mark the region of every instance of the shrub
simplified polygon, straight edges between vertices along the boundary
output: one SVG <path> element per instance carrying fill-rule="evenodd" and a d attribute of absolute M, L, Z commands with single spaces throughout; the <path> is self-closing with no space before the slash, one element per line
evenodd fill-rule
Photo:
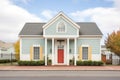
<path fill-rule="evenodd" d="M 18 61 L 18 65 L 21 66 L 41 66 L 45 65 L 45 62 L 43 61 Z"/>
<path fill-rule="evenodd" d="M 2 59 L 4 60 L 0 60 L 0 63 L 8 63 L 13 62 L 17 62 L 17 60 L 15 59 L 9 60 L 11 59 Z"/>
<path fill-rule="evenodd" d="M 106 60 L 106 64 L 108 65 L 112 64 L 112 60 Z"/>
<path fill-rule="evenodd" d="M 84 66 L 83 61 L 77 61 L 77 65 L 80 66 Z"/>
<path fill-rule="evenodd" d="M 70 65 L 74 65 L 74 60 L 72 59 L 70 59 L 69 63 Z"/>
<path fill-rule="evenodd" d="M 48 59 L 50 60 L 47 61 L 48 65 L 52 65 L 52 60 Z"/>
<path fill-rule="evenodd" d="M 101 61 L 77 61 L 77 66 L 102 66 L 103 64 L 103 62 Z"/>

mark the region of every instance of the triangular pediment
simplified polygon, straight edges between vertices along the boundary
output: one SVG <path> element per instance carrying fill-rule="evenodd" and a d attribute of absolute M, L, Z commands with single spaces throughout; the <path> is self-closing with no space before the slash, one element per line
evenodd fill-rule
<path fill-rule="evenodd" d="M 77 24 L 71 19 L 67 16 L 61 11 L 62 12 L 60 12 L 54 17 L 43 26 L 43 29 L 47 28 L 48 26 L 52 24 L 57 20 L 60 18 L 62 18 L 66 21 L 70 23 L 70 24 L 74 26 L 78 29 L 81 27 Z"/>

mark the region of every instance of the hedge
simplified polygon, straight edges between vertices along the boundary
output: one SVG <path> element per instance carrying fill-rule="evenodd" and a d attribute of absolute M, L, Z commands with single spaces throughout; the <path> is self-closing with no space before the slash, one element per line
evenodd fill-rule
<path fill-rule="evenodd" d="M 13 62 L 17 62 L 17 60 L 15 59 L 9 60 L 11 59 L 2 59 L 4 60 L 0 60 L 0 63 L 8 63 Z"/>
<path fill-rule="evenodd" d="M 77 66 L 103 66 L 103 62 L 101 61 L 77 61 Z"/>
<path fill-rule="evenodd" d="M 45 62 L 43 61 L 18 61 L 18 65 L 21 66 L 41 66 L 45 65 Z"/>

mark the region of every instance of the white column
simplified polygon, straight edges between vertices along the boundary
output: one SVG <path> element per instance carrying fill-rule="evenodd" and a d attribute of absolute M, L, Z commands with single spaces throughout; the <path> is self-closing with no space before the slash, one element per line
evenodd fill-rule
<path fill-rule="evenodd" d="M 54 65 L 54 38 L 52 38 L 52 65 Z"/>
<path fill-rule="evenodd" d="M 45 38 L 45 65 L 47 65 L 47 38 Z"/>
<path fill-rule="evenodd" d="M 69 38 L 67 38 L 67 65 L 69 65 Z"/>
<path fill-rule="evenodd" d="M 77 46 L 76 38 L 74 38 L 74 65 L 76 65 L 76 60 L 77 56 L 76 53 L 77 55 L 76 51 L 76 47 L 77 49 L 76 44 Z"/>

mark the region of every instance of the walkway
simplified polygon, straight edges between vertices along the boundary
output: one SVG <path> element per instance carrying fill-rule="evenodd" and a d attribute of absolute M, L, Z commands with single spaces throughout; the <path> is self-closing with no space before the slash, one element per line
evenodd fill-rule
<path fill-rule="evenodd" d="M 74 70 L 78 70 L 85 71 L 83 70 L 87 71 L 92 70 L 90 71 L 99 70 L 97 71 L 101 70 L 99 71 L 103 70 L 107 70 L 106 71 L 110 70 L 111 71 L 115 71 L 119 70 L 120 72 L 120 66 L 0 66 L 0 68 L 1 72 L 3 70 L 47 70 L 45 71 L 49 70 L 47 71 L 51 70 L 49 71 L 55 71 L 55 70 L 59 71 L 60 70 L 65 70 L 63 71 L 68 70 L 68 71 L 71 70 L 69 71 Z"/>

